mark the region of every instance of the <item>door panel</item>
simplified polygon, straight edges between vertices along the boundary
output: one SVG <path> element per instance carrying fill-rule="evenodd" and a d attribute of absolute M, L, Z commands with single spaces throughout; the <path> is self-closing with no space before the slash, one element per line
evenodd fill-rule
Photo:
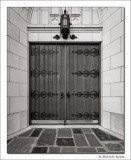
<path fill-rule="evenodd" d="M 79 45 L 68 45 L 67 48 L 68 51 L 67 54 L 68 59 L 67 60 L 68 64 L 67 65 L 68 70 L 67 73 L 67 92 L 69 92 L 71 97 L 67 97 L 67 120 L 78 120 L 75 122 L 81 122 L 81 120 L 85 122 L 92 122 L 95 120 L 96 123 L 98 123 L 98 119 L 99 115 L 98 116 L 99 104 L 99 73 L 98 75 L 99 69 L 99 46 L 97 45 L 85 45 L 81 45 L 77 44 Z"/>
<path fill-rule="evenodd" d="M 42 120 L 64 120 L 64 110 L 65 106 L 64 102 L 64 98 L 61 98 L 61 92 L 65 93 L 64 78 L 65 68 L 63 64 L 64 64 L 64 46 L 62 45 L 46 45 L 48 44 L 42 45 L 34 45 L 34 44 L 30 46 L 30 92 L 30 96 L 31 116 L 31 120 L 34 120 L 34 122 Z"/>
<path fill-rule="evenodd" d="M 70 123 L 94 123 L 98 123 L 99 115 L 99 56 L 100 58 L 99 45 L 97 44 L 38 44 L 31 44 L 30 47 L 30 115 L 31 123 L 44 123 L 50 123 L 48 122 L 56 123 L 60 122 L 65 124 L 69 122 Z"/>

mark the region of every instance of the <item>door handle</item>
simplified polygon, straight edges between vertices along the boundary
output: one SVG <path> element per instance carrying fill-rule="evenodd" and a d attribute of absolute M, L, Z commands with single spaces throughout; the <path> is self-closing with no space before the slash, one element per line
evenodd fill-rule
<path fill-rule="evenodd" d="M 63 98 L 64 98 L 64 94 L 65 93 L 61 92 L 60 97 Z"/>
<path fill-rule="evenodd" d="M 71 95 L 68 91 L 67 96 L 69 99 Z"/>

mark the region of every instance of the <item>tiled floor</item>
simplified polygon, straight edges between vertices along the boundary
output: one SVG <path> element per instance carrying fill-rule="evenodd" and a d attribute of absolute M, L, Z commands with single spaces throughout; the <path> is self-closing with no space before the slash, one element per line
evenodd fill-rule
<path fill-rule="evenodd" d="M 78 128 L 70 129 L 72 128 L 67 128 L 61 129 L 63 128 L 53 129 L 46 129 L 38 128 L 36 129 L 32 129 L 10 140 L 8 140 L 8 153 L 24 154 L 25 153 L 40 154 L 45 153 L 52 154 L 56 153 L 57 154 L 61 153 L 66 154 L 82 153 L 91 154 L 117 153 L 118 154 L 124 153 L 124 144 L 123 140 L 117 138 L 106 133 L 99 129 L 83 128 Z"/>

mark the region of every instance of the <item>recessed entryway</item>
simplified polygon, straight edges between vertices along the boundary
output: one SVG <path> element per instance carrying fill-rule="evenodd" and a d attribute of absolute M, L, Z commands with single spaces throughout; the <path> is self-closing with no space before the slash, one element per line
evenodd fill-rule
<path fill-rule="evenodd" d="M 32 43 L 30 46 L 30 81 L 29 79 L 30 87 L 30 123 L 33 124 L 80 124 L 98 124 L 100 117 L 100 44 L 94 43 L 79 43 L 67 44 L 63 43 L 59 44 L 51 44 L 46 43 L 36 44 Z"/>

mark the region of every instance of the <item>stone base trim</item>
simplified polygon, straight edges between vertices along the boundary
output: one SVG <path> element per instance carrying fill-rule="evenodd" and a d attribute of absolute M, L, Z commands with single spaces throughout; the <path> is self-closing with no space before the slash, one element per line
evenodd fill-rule
<path fill-rule="evenodd" d="M 31 127 L 29 125 L 28 127 L 21 130 L 12 134 L 7 136 L 7 140 L 8 140 L 17 136 L 31 129 Z"/>
<path fill-rule="evenodd" d="M 99 129 L 112 135 L 120 139 L 124 140 L 124 136 L 121 135 L 111 131 L 112 130 L 109 130 L 101 126 L 100 125 Z"/>

